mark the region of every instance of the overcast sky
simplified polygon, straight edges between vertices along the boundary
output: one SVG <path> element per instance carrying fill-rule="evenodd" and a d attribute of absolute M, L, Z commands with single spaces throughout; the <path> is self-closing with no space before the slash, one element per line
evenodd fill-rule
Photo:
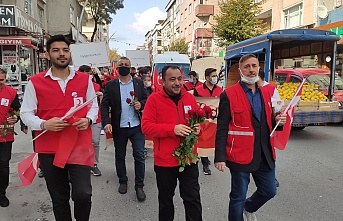
<path fill-rule="evenodd" d="M 123 0 L 124 8 L 117 11 L 117 15 L 112 15 L 113 20 L 109 27 L 109 37 L 112 36 L 111 40 L 109 45 L 111 49 L 117 49 L 120 55 L 125 55 L 125 50 L 134 50 L 138 46 L 143 45 L 145 40 L 145 34 L 154 27 L 158 20 L 166 19 L 165 7 L 170 0 Z"/>

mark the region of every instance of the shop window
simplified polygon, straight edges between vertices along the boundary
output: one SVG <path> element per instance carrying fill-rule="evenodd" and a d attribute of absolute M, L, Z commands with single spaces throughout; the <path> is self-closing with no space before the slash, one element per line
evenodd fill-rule
<path fill-rule="evenodd" d="M 32 15 L 32 0 L 25 0 L 24 5 L 24 9 L 25 13 L 30 14 L 28 15 Z"/>
<path fill-rule="evenodd" d="M 71 5 L 70 8 L 70 23 L 74 24 L 74 9 Z"/>
<path fill-rule="evenodd" d="M 43 24 L 44 24 L 44 9 L 39 6 L 37 6 L 38 10 L 39 21 Z"/>

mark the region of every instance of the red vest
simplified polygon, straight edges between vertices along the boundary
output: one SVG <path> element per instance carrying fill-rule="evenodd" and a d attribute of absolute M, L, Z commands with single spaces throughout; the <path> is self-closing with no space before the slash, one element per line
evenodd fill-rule
<path fill-rule="evenodd" d="M 223 91 L 223 90 L 220 86 L 216 85 L 213 90 L 213 91 L 211 96 L 210 91 L 207 87 L 205 83 L 202 85 L 200 85 L 196 87 L 196 91 L 198 92 L 198 96 L 201 97 L 220 97 L 220 95 Z"/>
<path fill-rule="evenodd" d="M 78 72 L 77 71 L 73 79 L 69 80 L 64 94 L 56 80 L 52 80 L 50 76 L 44 77 L 47 71 L 45 71 L 31 77 L 30 79 L 34 86 L 37 99 L 37 111 L 36 116 L 44 120 L 48 120 L 54 117 L 62 117 L 70 108 L 74 106 L 74 102 L 75 98 L 81 98 L 85 103 L 87 89 L 88 87 L 89 75 Z M 91 138 L 91 130 L 89 126 L 88 129 L 78 131 L 76 142 L 73 147 L 73 152 L 78 152 L 83 159 L 72 159 L 75 161 L 71 162 L 69 157 L 68 163 L 71 163 L 83 165 L 89 165 L 85 161 L 92 157 L 94 153 Z M 54 154 L 61 143 L 66 143 L 65 137 L 62 138 L 63 130 L 58 132 L 48 131 L 40 137 L 35 140 L 35 151 L 39 153 Z M 43 131 L 35 131 L 35 137 L 42 132 Z"/>
<path fill-rule="evenodd" d="M 198 86 L 202 85 L 204 84 L 200 81 L 197 81 L 196 85 L 194 86 L 195 85 L 191 82 L 187 81 L 188 82 L 185 82 L 183 86 L 184 86 L 187 91 L 193 90 L 194 88 Z"/>
<path fill-rule="evenodd" d="M 10 107 L 17 93 L 18 92 L 14 89 L 6 85 L 3 85 L 2 89 L 0 91 L 0 142 L 7 142 L 14 141 L 14 138 L 13 133 L 8 132 L 8 134 L 4 136 L 2 135 L 5 131 L 7 127 L 7 132 L 9 129 L 12 130 L 14 129 L 14 125 L 4 125 L 4 123 L 9 116 Z"/>
<path fill-rule="evenodd" d="M 232 162 L 240 164 L 248 164 L 252 161 L 254 149 L 254 128 L 252 124 L 252 119 L 251 106 L 247 97 L 244 91 L 239 83 L 238 83 L 230 87 L 225 90 L 228 98 L 230 102 L 230 110 L 231 120 L 228 126 L 228 136 L 226 150 L 226 159 Z M 267 124 L 271 132 L 272 130 L 272 120 L 270 116 L 272 115 L 271 96 L 267 90 L 262 87 L 260 87 L 262 94 L 266 115 Z M 274 146 L 274 142 L 272 138 L 270 138 L 270 142 L 272 150 L 274 161 L 276 157 Z"/>

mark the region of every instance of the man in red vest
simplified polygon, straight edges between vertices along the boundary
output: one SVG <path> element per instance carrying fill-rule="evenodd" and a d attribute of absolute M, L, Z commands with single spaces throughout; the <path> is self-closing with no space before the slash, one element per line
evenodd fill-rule
<path fill-rule="evenodd" d="M 274 115 L 272 109 L 270 92 L 264 87 L 259 87 L 257 83 L 259 79 L 258 73 L 259 69 L 259 62 L 254 54 L 248 54 L 241 57 L 239 64 L 239 70 L 241 74 L 241 81 L 225 90 L 220 96 L 219 112 L 217 122 L 217 127 L 215 149 L 215 167 L 222 172 L 227 166 L 230 170 L 231 176 L 231 187 L 229 207 L 229 221 L 243 221 L 243 216 L 245 216 L 247 221 L 257 221 L 255 212 L 269 200 L 276 195 L 275 172 L 275 162 L 276 156 L 272 137 L 271 139 L 270 134 L 277 121 L 280 121 L 280 127 L 286 122 L 286 114 Z M 255 182 L 257 189 L 253 195 L 246 200 L 246 196 L 251 174 Z"/>
<path fill-rule="evenodd" d="M 14 114 L 14 111 L 19 111 L 20 105 L 18 97 L 16 90 L 6 85 L 5 85 L 7 70 L 1 67 L 0 70 L 0 133 L 0 206 L 5 207 L 9 206 L 9 201 L 5 194 L 6 194 L 6 190 L 9 184 L 9 163 L 11 156 L 12 144 L 14 140 L 14 125 L 18 120 L 16 114 Z"/>
<path fill-rule="evenodd" d="M 189 78 L 187 82 L 185 82 L 183 86 L 184 86 L 184 87 L 187 91 L 194 90 L 194 88 L 198 86 L 203 84 L 204 83 L 200 82 L 197 76 L 197 73 L 194 71 L 190 71 L 188 75 Z"/>
<path fill-rule="evenodd" d="M 220 86 L 217 85 L 218 79 L 217 70 L 213 68 L 207 68 L 205 71 L 205 78 L 206 80 L 204 84 L 197 86 L 194 90 L 194 96 L 205 97 L 219 97 L 223 90 Z M 201 157 L 201 161 L 203 165 L 203 171 L 205 175 L 211 175 L 211 171 L 209 167 L 210 163 L 209 158 L 207 157 Z"/>
<path fill-rule="evenodd" d="M 69 203 L 70 197 L 70 183 L 72 189 L 71 196 L 74 203 L 74 215 L 76 220 L 84 221 L 89 220 L 91 205 L 92 188 L 91 183 L 90 171 L 94 164 L 94 154 L 90 125 L 97 120 L 98 108 L 94 87 L 88 74 L 74 71 L 69 65 L 71 58 L 71 53 L 69 48 L 70 42 L 62 35 L 57 35 L 51 37 L 47 42 L 47 56 L 53 66 L 48 70 L 40 73 L 31 77 L 27 85 L 21 109 L 21 117 L 26 124 L 35 132 L 35 137 L 46 130 L 47 132 L 42 135 L 35 140 L 35 147 L 50 195 L 52 199 L 54 215 L 57 221 L 72 220 L 71 211 Z M 76 107 L 81 104 L 89 100 L 93 100 L 91 107 L 76 112 L 70 119 L 63 120 L 61 119 L 72 107 Z"/>

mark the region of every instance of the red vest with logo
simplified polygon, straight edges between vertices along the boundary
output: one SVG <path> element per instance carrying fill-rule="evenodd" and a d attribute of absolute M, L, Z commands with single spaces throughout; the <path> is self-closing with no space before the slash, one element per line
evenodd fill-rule
<path fill-rule="evenodd" d="M 56 80 L 52 80 L 50 76 L 44 77 L 47 71 L 45 71 L 31 77 L 30 79 L 34 86 L 37 99 L 37 111 L 36 116 L 44 120 L 48 120 L 54 117 L 63 117 L 69 109 L 75 105 L 73 104 L 81 99 L 85 102 L 87 89 L 88 87 L 89 75 L 84 73 L 76 72 L 74 78 L 68 81 L 64 94 Z M 44 134 L 35 140 L 35 151 L 39 153 L 51 154 L 55 154 L 60 142 L 65 137 L 61 137 L 63 130 L 58 132 L 48 131 Z M 88 129 L 78 131 L 78 137 L 74 146 L 73 150 L 77 149 L 82 154 L 82 158 L 87 158 L 93 156 L 93 148 L 91 138 L 91 130 L 89 126 Z M 42 132 L 43 131 L 35 131 L 35 137 Z M 79 163 L 83 165 L 85 164 Z"/>
<path fill-rule="evenodd" d="M 205 88 L 205 83 L 202 85 L 200 85 L 196 87 L 196 91 L 198 92 L 198 96 L 201 97 L 220 97 L 220 95 L 223 91 L 223 90 L 220 86 L 216 85 L 213 90 L 212 94 L 211 96 L 210 91 L 206 86 Z"/>
<path fill-rule="evenodd" d="M 0 89 L 0 138 L 0 142 L 7 142 L 14 141 L 14 137 L 12 132 L 10 132 L 14 130 L 14 125 L 12 125 L 8 124 L 6 119 L 10 116 L 9 113 L 11 109 L 11 105 L 18 91 L 6 85 L 2 85 L 4 86 Z M 7 130 L 7 135 L 2 135 L 6 132 Z"/>
<path fill-rule="evenodd" d="M 230 87 L 225 90 L 228 98 L 230 102 L 230 110 L 231 120 L 228 126 L 228 136 L 226 150 L 226 159 L 232 162 L 240 164 L 248 164 L 252 161 L 254 149 L 254 128 L 252 124 L 252 119 L 251 106 L 249 101 L 243 89 L 239 83 L 238 83 Z M 271 132 L 272 130 L 272 121 L 271 117 L 272 113 L 271 96 L 267 90 L 260 86 L 264 103 L 263 104 L 265 108 L 267 124 Z M 276 157 L 274 146 L 274 142 L 272 138 L 270 138 L 270 142 L 272 150 L 274 161 Z"/>

